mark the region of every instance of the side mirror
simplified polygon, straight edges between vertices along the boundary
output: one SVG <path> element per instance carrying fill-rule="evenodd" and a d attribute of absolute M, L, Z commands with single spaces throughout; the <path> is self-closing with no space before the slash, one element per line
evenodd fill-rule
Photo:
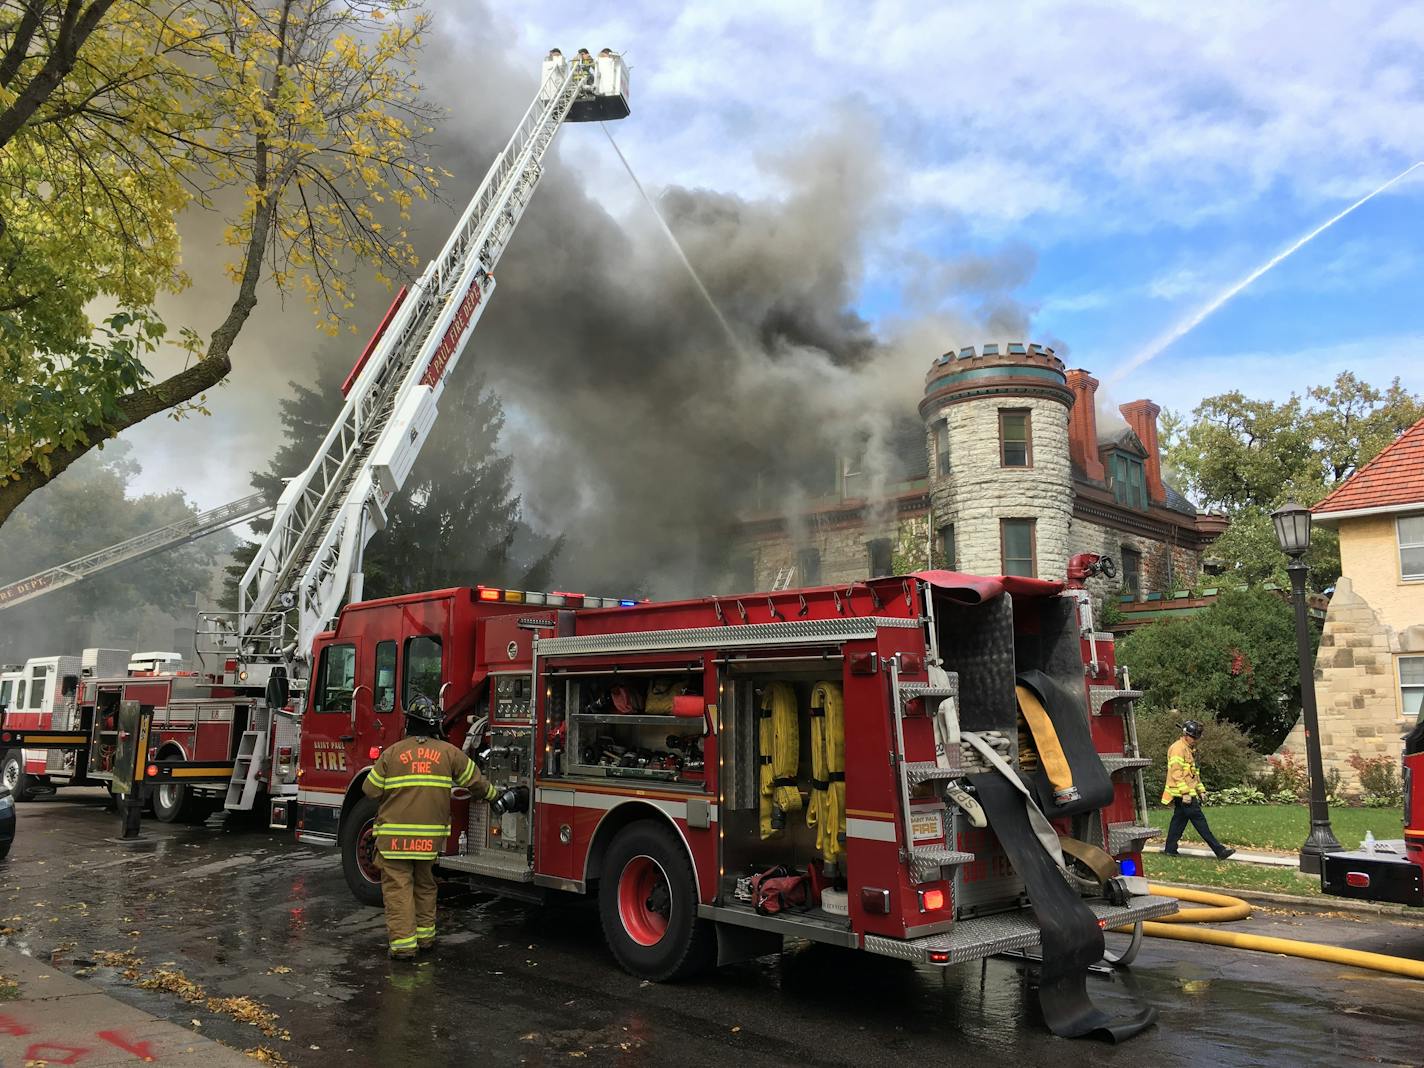
<path fill-rule="evenodd" d="M 288 704 L 290 697 L 289 681 L 284 668 L 276 667 L 268 679 L 265 691 L 265 700 L 269 708 L 283 708 Z"/>

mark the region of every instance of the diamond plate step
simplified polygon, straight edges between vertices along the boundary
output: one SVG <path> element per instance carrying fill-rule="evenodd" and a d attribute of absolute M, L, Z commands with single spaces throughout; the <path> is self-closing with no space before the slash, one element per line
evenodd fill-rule
<path fill-rule="evenodd" d="M 437 861 L 437 866 L 443 869 L 499 878 L 520 882 L 532 882 L 533 871 L 524 852 L 507 852 L 503 850 L 484 850 L 470 854 L 443 856 Z"/>
<path fill-rule="evenodd" d="M 906 940 L 870 935 L 864 937 L 864 947 L 867 951 L 919 963 L 956 964 L 1014 950 L 1038 946 L 1041 932 L 1031 908 L 1024 908 L 1013 912 L 956 921 L 949 932 Z M 1174 898 L 1145 895 L 1132 898 L 1127 906 L 1113 906 L 1101 900 L 1087 902 L 1102 927 L 1109 928 L 1157 918 L 1177 912 L 1178 902 Z"/>
<path fill-rule="evenodd" d="M 1121 770 L 1143 768 L 1150 766 L 1153 762 L 1151 758 L 1104 754 L 1101 759 L 1105 769 L 1111 774 Z"/>
<path fill-rule="evenodd" d="M 1093 715 L 1101 715 L 1103 707 L 1110 702 L 1117 700 L 1134 700 L 1143 696 L 1142 691 L 1115 688 L 1103 686 L 1091 686 L 1089 692 Z"/>
<path fill-rule="evenodd" d="M 933 761 L 919 762 L 907 762 L 902 766 L 907 782 L 913 787 L 927 781 L 956 779 L 962 777 L 964 772 L 960 762 L 954 758 L 955 754 L 950 757 L 949 764 L 943 768 Z"/>
<path fill-rule="evenodd" d="M 1108 828 L 1108 837 L 1107 852 L 1114 854 L 1126 852 L 1138 851 L 1138 847 L 1134 845 L 1162 835 L 1162 831 L 1154 827 L 1128 824 L 1110 824 Z"/>
<path fill-rule="evenodd" d="M 943 868 L 970 863 L 976 858 L 974 853 L 942 848 L 915 848 L 910 855 L 911 872 L 914 882 L 919 883 L 937 881 L 943 877 L 942 872 Z"/>
<path fill-rule="evenodd" d="M 951 675 L 951 685 L 947 687 L 938 687 L 923 683 L 900 683 L 899 690 L 902 704 L 907 704 L 915 700 L 925 698 L 946 698 L 958 696 L 957 677 Z"/>

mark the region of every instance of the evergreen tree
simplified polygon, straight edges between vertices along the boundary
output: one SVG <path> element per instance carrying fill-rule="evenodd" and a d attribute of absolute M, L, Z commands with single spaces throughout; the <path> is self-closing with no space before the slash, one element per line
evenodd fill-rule
<path fill-rule="evenodd" d="M 498 450 L 498 439 L 504 425 L 503 406 L 471 365 L 462 365 L 442 396 L 441 417 L 391 508 L 386 529 L 375 534 L 364 553 L 365 598 L 478 583 L 540 589 L 547 585 L 564 540 L 540 538 L 522 522 L 520 498 L 512 492 L 512 459 Z M 286 482 L 306 468 L 344 402 L 339 390 L 351 354 L 343 347 L 329 346 L 317 353 L 315 385 L 290 384 L 289 397 L 279 405 L 284 440 L 266 469 L 253 473 L 253 485 L 275 503 Z M 236 585 L 257 551 L 251 543 L 235 553 L 226 588 L 227 607 L 236 608 Z M 265 534 L 269 523 L 253 527 Z"/>

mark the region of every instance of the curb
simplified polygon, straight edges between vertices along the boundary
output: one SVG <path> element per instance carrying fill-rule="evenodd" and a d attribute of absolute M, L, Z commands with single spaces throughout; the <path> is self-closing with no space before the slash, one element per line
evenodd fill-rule
<path fill-rule="evenodd" d="M 1184 883 L 1150 879 L 1161 886 L 1198 890 L 1232 896 L 1248 902 L 1268 906 L 1286 905 L 1314 912 L 1351 912 L 1375 915 L 1383 915 L 1424 924 L 1424 910 L 1396 904 L 1364 902 L 1351 899 L 1325 896 L 1304 896 L 1200 884 Z"/>

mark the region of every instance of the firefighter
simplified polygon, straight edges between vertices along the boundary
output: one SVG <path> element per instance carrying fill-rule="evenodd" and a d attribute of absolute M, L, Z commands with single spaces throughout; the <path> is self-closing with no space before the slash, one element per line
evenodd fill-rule
<path fill-rule="evenodd" d="M 1178 856 L 1178 841 L 1189 822 L 1221 861 L 1234 854 L 1235 850 L 1220 843 L 1211 831 L 1202 807 L 1205 792 L 1195 762 L 1194 749 L 1205 731 L 1201 722 L 1190 719 L 1182 724 L 1183 735 L 1169 747 L 1167 762 L 1167 776 L 1161 800 L 1163 804 L 1172 803 L 1173 809 L 1163 853 L 1169 856 Z"/>
<path fill-rule="evenodd" d="M 379 800 L 375 834 L 391 958 L 412 959 L 419 952 L 434 948 L 437 888 L 432 870 L 450 832 L 450 793 L 453 787 L 467 787 L 475 800 L 497 803 L 501 792 L 481 776 L 475 762 L 443 738 L 441 715 L 430 699 L 417 699 L 406 711 L 406 737 L 380 754 L 362 787 L 366 795 Z"/>

